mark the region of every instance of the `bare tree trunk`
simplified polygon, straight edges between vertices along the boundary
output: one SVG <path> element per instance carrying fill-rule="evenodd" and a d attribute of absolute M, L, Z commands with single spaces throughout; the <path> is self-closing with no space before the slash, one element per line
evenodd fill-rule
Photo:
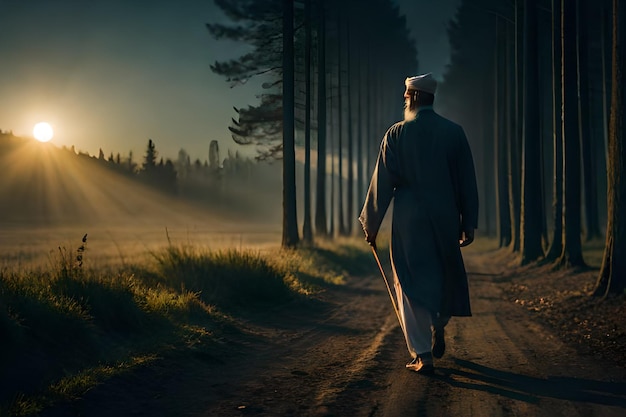
<path fill-rule="evenodd" d="M 553 143 L 552 139 L 553 133 L 552 96 L 553 92 L 552 77 L 552 15 L 543 8 L 539 2 L 537 15 L 538 21 L 538 77 L 540 125 L 541 138 L 540 142 L 541 158 L 541 183 L 542 189 L 541 193 L 542 201 L 541 210 L 542 248 L 544 255 L 544 259 L 550 243 L 548 222 L 551 217 L 551 213 L 553 194 Z"/>
<path fill-rule="evenodd" d="M 509 142 L 509 188 L 511 216 L 512 236 L 512 241 L 510 247 L 513 252 L 518 252 L 520 248 L 520 218 L 521 196 L 520 167 L 520 130 L 521 120 L 520 116 L 521 68 L 521 62 L 519 42 L 520 24 L 520 8 L 517 0 L 515 8 L 516 9 L 515 28 L 513 32 L 514 43 L 515 47 L 513 51 L 513 62 L 514 62 L 512 78 L 510 119 L 511 121 L 511 128 Z"/>
<path fill-rule="evenodd" d="M 553 15 L 552 30 L 552 54 L 553 106 L 553 134 L 554 158 L 553 209 L 552 213 L 554 230 L 550 246 L 546 257 L 546 261 L 554 261 L 560 257 L 563 247 L 563 226 L 562 222 L 563 194 L 563 153 L 562 146 L 561 123 L 559 123 L 561 103 L 561 79 L 559 75 L 561 68 L 561 42 L 560 37 L 561 15 L 561 0 L 552 0 L 552 11 Z"/>
<path fill-rule="evenodd" d="M 319 0 L 318 9 L 318 118 L 318 144 L 317 167 L 316 196 L 315 231 L 318 236 L 326 236 L 328 232 L 327 227 L 326 196 L 326 104 L 327 97 L 326 92 L 326 50 L 325 7 L 324 0 Z"/>
<path fill-rule="evenodd" d="M 335 221 L 336 217 L 335 202 L 335 195 L 336 193 L 335 186 L 335 122 L 334 103 L 336 96 L 332 93 L 333 89 L 333 81 L 332 70 L 329 78 L 331 91 L 329 103 L 330 104 L 329 119 L 330 134 L 328 138 L 329 142 L 330 166 L 331 166 L 330 173 L 330 177 L 329 204 L 330 208 L 329 213 L 329 229 L 328 236 L 332 238 L 335 236 Z"/>
<path fill-rule="evenodd" d="M 343 180 L 343 133 L 344 129 L 343 124 L 344 119 L 343 96 L 343 78 L 342 74 L 343 48 L 343 42 L 342 11 L 340 6 L 337 15 L 337 101 L 338 109 L 337 113 L 338 121 L 338 142 L 337 146 L 338 166 L 337 180 L 338 182 L 337 202 L 338 232 L 339 235 L 346 235 L 343 201 L 344 203 Z"/>
<path fill-rule="evenodd" d="M 581 164 L 580 145 L 578 128 L 577 93 L 576 32 L 576 3 L 569 1 L 563 0 L 561 6 L 561 12 L 562 25 L 561 29 L 562 53 L 562 126 L 564 161 L 564 182 L 563 239 L 564 245 L 559 264 L 567 266 L 580 267 L 585 267 L 582 253 L 581 232 Z"/>
<path fill-rule="evenodd" d="M 482 134 L 479 136 L 483 138 L 482 155 L 482 169 L 485 174 L 483 184 L 483 200 L 484 224 L 482 233 L 486 236 L 493 236 L 497 215 L 495 212 L 495 182 L 494 170 L 495 146 L 496 136 L 492 129 L 488 128 L 494 117 L 493 113 L 495 94 L 484 94 L 480 104 L 481 106 L 481 120 L 480 129 Z M 495 85 L 492 80 L 483 79 L 485 93 L 493 91 Z"/>
<path fill-rule="evenodd" d="M 607 92 L 610 81 L 610 74 L 606 74 L 611 70 L 607 68 L 612 54 L 606 54 L 607 49 L 611 49 L 610 44 L 607 40 L 608 23 L 610 12 L 607 8 L 606 0 L 602 0 L 601 5 L 602 9 L 601 26 L 601 37 L 602 69 L 602 86 L 603 112 L 604 146 L 605 156 L 608 160 L 608 134 L 609 120 L 610 94 Z"/>
<path fill-rule="evenodd" d="M 371 87 L 367 89 L 366 109 L 367 115 L 366 120 L 368 133 L 366 137 L 365 147 L 366 151 L 366 178 L 372 174 L 373 170 L 372 143 L 374 135 L 376 131 L 375 125 L 376 115 L 375 102 L 374 98 L 377 97 L 376 84 L 375 80 L 376 80 L 373 68 L 374 66 L 374 59 L 372 56 L 373 52 L 371 43 L 369 41 L 367 54 L 368 58 L 367 65 L 367 85 Z"/>
<path fill-rule="evenodd" d="M 536 168 L 542 165 L 541 158 L 540 119 L 538 103 L 539 99 L 538 84 L 539 80 L 538 59 L 537 0 L 526 0 L 524 11 L 524 77 L 524 90 L 523 145 L 524 143 L 521 219 L 520 227 L 521 235 L 521 264 L 524 265 L 543 257 L 542 240 L 542 217 L 543 211 L 541 170 Z"/>
<path fill-rule="evenodd" d="M 587 28 L 588 22 L 581 22 L 581 16 L 587 16 L 586 4 L 585 0 L 577 0 L 577 50 L 578 84 L 579 96 L 578 94 L 579 131 L 582 153 L 585 211 L 585 239 L 589 241 L 600 236 L 598 216 L 598 203 L 596 173 L 594 149 L 591 145 L 593 139 L 591 135 L 589 102 L 590 98 L 588 73 L 589 69 L 588 60 L 588 32 Z"/>
<path fill-rule="evenodd" d="M 353 58 L 350 32 L 352 28 L 350 24 L 350 16 L 348 16 L 348 26 L 346 48 L 347 46 L 347 72 L 348 76 L 346 82 L 348 105 L 347 103 L 348 143 L 348 159 L 347 163 L 348 167 L 347 178 L 347 211 L 346 216 L 347 222 L 346 234 L 350 235 L 353 231 L 353 226 L 355 222 L 355 218 L 353 218 L 354 210 L 354 147 L 353 132 L 352 95 L 352 82 L 353 78 L 352 69 L 353 71 L 352 62 Z"/>
<path fill-rule="evenodd" d="M 624 0 L 613 0 L 613 35 L 612 58 L 612 80 L 611 113 L 609 135 L 609 154 L 607 174 L 608 178 L 608 212 L 606 242 L 602 266 L 595 290 L 593 295 L 606 297 L 610 294 L 623 294 L 626 289 L 626 219 L 623 214 L 626 209 L 626 143 L 624 107 L 624 100 L 626 96 L 626 85 L 624 81 L 626 62 L 626 5 Z"/>
<path fill-rule="evenodd" d="M 282 247 L 295 247 L 299 242 L 297 219 L 296 194 L 295 151 L 295 85 L 294 78 L 295 70 L 294 47 L 294 5 L 293 0 L 283 0 L 283 226 Z"/>
<path fill-rule="evenodd" d="M 362 204 L 364 197 L 364 182 L 365 180 L 363 155 L 365 139 L 364 128 L 367 121 L 367 117 L 364 117 L 363 107 L 362 105 L 364 97 L 363 90 L 364 92 L 364 79 L 361 68 L 363 65 L 362 56 L 363 50 L 363 41 L 360 39 L 358 43 L 359 47 L 357 62 L 358 79 L 357 86 L 357 115 L 357 154 L 356 158 L 357 162 L 357 188 L 356 192 L 357 198 L 357 204 Z"/>
<path fill-rule="evenodd" d="M 310 177 L 311 171 L 311 79 L 311 0 L 305 0 L 305 95 L 305 123 L 304 127 L 305 135 L 305 152 L 304 175 L 304 209 L 303 232 L 303 240 L 310 245 L 313 241 L 313 234 L 311 216 L 311 181 Z"/>
<path fill-rule="evenodd" d="M 507 65 L 507 52 L 508 33 L 506 29 L 506 23 L 501 22 L 499 18 L 496 22 L 496 34 L 497 38 L 495 60 L 495 113 L 494 117 L 495 125 L 494 129 L 495 133 L 495 166 L 496 170 L 495 174 L 496 182 L 498 227 L 499 247 L 507 247 L 511 242 L 511 226 L 507 169 L 507 162 L 508 144 L 506 138 L 506 102 L 508 99 L 506 92 L 506 83 L 508 70 Z"/>

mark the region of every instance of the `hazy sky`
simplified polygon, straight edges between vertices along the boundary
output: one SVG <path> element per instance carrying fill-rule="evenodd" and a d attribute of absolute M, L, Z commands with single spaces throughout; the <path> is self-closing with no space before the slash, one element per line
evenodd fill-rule
<path fill-rule="evenodd" d="M 446 29 L 450 19 L 454 17 L 457 9 L 460 4 L 460 0 L 396 0 L 401 9 L 407 17 L 407 24 L 416 41 L 418 49 L 419 72 L 432 72 L 437 79 L 441 80 L 449 60 L 449 47 Z"/>
<path fill-rule="evenodd" d="M 48 121 L 55 130 L 54 144 L 67 145 L 96 155 L 100 147 L 107 156 L 112 152 L 125 155 L 131 150 L 140 158 L 150 137 L 163 157 L 175 158 L 180 148 L 187 150 L 193 158 L 207 159 L 209 142 L 218 139 L 223 151 L 227 148 L 237 149 L 227 129 L 235 106 L 240 107 L 255 103 L 256 84 L 231 89 L 224 79 L 212 73 L 208 66 L 215 61 L 240 55 L 245 47 L 232 43 L 212 40 L 204 24 L 225 19 L 211 0 L 0 0 L 0 130 L 13 130 L 17 135 L 31 136 L 34 123 Z M 421 72 L 433 71 L 439 79 L 448 58 L 445 24 L 452 15 L 459 0 L 398 0 L 417 39 Z"/>

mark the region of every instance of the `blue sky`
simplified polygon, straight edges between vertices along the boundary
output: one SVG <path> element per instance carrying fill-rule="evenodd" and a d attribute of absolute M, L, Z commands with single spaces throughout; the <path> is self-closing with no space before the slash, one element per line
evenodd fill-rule
<path fill-rule="evenodd" d="M 193 0 L 166 1 L 162 0 L 0 0 L 0 129 L 30 137 L 35 122 L 48 121 L 55 129 L 54 143 L 59 146 L 75 146 L 77 150 L 96 154 L 101 147 L 107 156 L 111 152 L 125 154 L 132 150 L 137 158 L 141 157 L 149 138 L 153 139 L 161 156 L 174 158 L 182 147 L 194 158 L 206 159 L 210 140 L 217 139 L 223 149 L 237 149 L 227 130 L 234 106 L 242 107 L 255 102 L 256 84 L 231 89 L 224 79 L 212 73 L 209 67 L 214 61 L 236 56 L 245 51 L 245 46 L 211 39 L 204 24 L 224 19 L 213 2 Z M 401 0 L 401 9 L 407 12 L 410 28 L 418 39 L 420 69 L 440 75 L 447 60 L 447 43 L 444 26 L 457 0 L 438 2 L 422 0 Z M 429 18 L 423 18 L 426 6 L 431 10 Z"/>

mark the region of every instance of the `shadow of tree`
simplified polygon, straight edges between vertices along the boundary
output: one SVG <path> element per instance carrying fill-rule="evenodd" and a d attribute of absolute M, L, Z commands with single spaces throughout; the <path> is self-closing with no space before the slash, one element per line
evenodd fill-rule
<path fill-rule="evenodd" d="M 438 368 L 432 378 L 460 388 L 482 391 L 534 404 L 538 403 L 541 398 L 551 398 L 576 402 L 591 403 L 626 408 L 626 382 L 616 382 L 600 381 L 569 377 L 557 377 L 537 378 L 495 369 L 469 361 L 460 359 L 454 359 L 455 364 L 461 368 Z"/>

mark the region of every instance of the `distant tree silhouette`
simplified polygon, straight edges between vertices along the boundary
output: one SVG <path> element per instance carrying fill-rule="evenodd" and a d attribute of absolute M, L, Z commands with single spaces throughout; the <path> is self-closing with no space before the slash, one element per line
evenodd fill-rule
<path fill-rule="evenodd" d="M 162 158 L 158 166 L 157 178 L 157 182 L 159 189 L 168 193 L 175 194 L 177 190 L 177 174 L 175 169 L 174 164 L 169 158 L 164 162 Z"/>
<path fill-rule="evenodd" d="M 131 151 L 129 151 L 129 153 L 127 161 L 127 171 L 128 173 L 133 175 L 136 173 L 137 169 L 137 164 L 134 162 L 133 157 L 133 152 Z"/>
<path fill-rule="evenodd" d="M 152 140 L 153 139 L 149 139 L 144 157 L 144 160 L 142 165 L 142 169 L 147 172 L 153 171 L 156 168 L 158 153 L 156 150 L 156 146 Z"/>
<path fill-rule="evenodd" d="M 165 161 L 162 156 L 157 164 L 158 154 L 155 143 L 150 138 L 148 142 L 143 160 L 142 168 L 139 173 L 139 178 L 145 183 L 166 192 L 172 193 L 176 191 L 176 179 L 177 177 L 173 162 L 170 160 Z"/>
<path fill-rule="evenodd" d="M 202 161 L 198 158 L 197 157 L 194 161 L 193 166 L 194 173 L 199 174 L 201 174 L 203 170 L 203 165 Z"/>
<path fill-rule="evenodd" d="M 180 179 L 185 179 L 189 176 L 191 169 L 191 161 L 190 156 L 187 151 L 181 148 L 178 153 L 178 156 L 175 164 L 175 168 Z"/>
<path fill-rule="evenodd" d="M 220 169 L 219 144 L 217 140 L 211 140 L 209 148 L 209 167 L 213 172 L 217 173 Z"/>

